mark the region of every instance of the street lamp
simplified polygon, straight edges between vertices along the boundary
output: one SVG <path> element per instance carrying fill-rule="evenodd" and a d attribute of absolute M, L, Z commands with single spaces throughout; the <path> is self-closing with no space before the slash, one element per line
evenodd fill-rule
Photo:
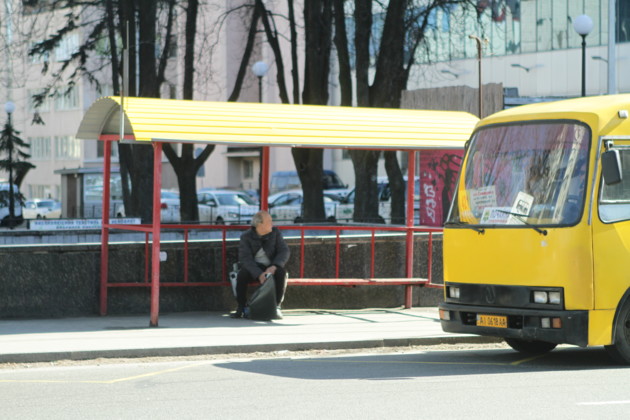
<path fill-rule="evenodd" d="M 269 69 L 269 66 L 263 61 L 258 61 L 252 65 L 252 70 L 258 79 L 259 99 L 259 103 L 262 103 L 262 78 L 265 76 Z M 260 202 L 261 210 L 265 209 L 263 203 L 263 199 L 266 200 L 266 194 L 267 193 L 263 194 L 263 174 L 264 170 L 263 166 L 264 158 L 264 148 L 260 146 L 259 153 L 260 170 L 259 173 L 259 195 L 261 198 Z"/>
<path fill-rule="evenodd" d="M 469 35 L 469 38 L 475 40 L 477 44 L 477 48 L 478 70 L 478 79 L 479 77 L 478 86 L 478 93 L 479 97 L 478 100 L 479 114 L 479 118 L 482 118 L 482 102 L 483 104 L 482 95 L 482 70 L 481 66 L 482 52 L 482 39 L 474 35 Z"/>
<path fill-rule="evenodd" d="M 8 148 L 8 159 L 9 181 L 9 217 L 8 224 L 11 229 L 14 227 L 15 214 L 14 207 L 13 176 L 13 172 L 12 168 L 13 164 L 12 160 L 13 142 L 12 135 L 13 137 L 13 131 L 11 118 L 12 114 L 15 110 L 15 105 L 12 101 L 5 102 L 5 111 L 7 114 L 7 125 L 9 130 L 8 134 L 9 136 L 7 144 Z"/>
<path fill-rule="evenodd" d="M 573 28 L 582 38 L 582 87 L 581 96 L 584 97 L 585 95 L 585 87 L 586 83 L 585 76 L 586 58 L 585 54 L 586 46 L 586 36 L 592 31 L 593 27 L 593 22 L 591 18 L 587 15 L 580 15 L 573 20 Z"/>
<path fill-rule="evenodd" d="M 265 76 L 269 69 L 268 65 L 263 61 L 259 61 L 255 63 L 254 63 L 252 67 L 252 70 L 257 77 L 258 78 L 259 96 L 259 102 L 262 103 L 262 78 Z"/>

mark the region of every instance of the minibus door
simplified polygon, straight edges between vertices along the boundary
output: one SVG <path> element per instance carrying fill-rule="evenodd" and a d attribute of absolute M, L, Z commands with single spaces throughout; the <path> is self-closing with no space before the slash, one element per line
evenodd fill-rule
<path fill-rule="evenodd" d="M 596 181 L 597 188 L 594 201 L 592 221 L 593 225 L 593 238 L 595 309 L 613 309 L 617 307 L 621 298 L 630 286 L 630 270 L 627 265 L 630 260 L 630 139 L 615 138 L 608 148 L 609 153 L 603 148 L 600 153 L 601 174 L 609 173 L 605 183 L 602 174 Z M 614 174 L 615 168 L 610 167 L 617 161 L 620 166 L 620 179 L 615 179 L 609 175 Z"/>

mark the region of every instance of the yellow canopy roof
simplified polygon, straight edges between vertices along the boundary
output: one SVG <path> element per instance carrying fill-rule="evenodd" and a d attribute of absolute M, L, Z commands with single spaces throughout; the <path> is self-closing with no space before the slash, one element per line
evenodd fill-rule
<path fill-rule="evenodd" d="M 469 138 L 479 118 L 468 113 L 462 112 L 323 106 L 178 100 L 128 97 L 124 98 L 125 134 L 134 138 L 136 142 L 185 142 L 222 144 L 236 146 L 273 146 L 374 149 L 391 149 L 461 148 Z M 103 135 L 120 135 L 120 97 L 106 97 L 98 100 L 88 109 L 79 127 L 77 139 L 97 139 Z"/>

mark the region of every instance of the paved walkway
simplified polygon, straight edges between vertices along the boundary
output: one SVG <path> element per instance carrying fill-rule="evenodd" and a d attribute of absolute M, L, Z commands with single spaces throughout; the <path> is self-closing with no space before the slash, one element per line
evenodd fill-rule
<path fill-rule="evenodd" d="M 231 319 L 224 313 L 208 312 L 160 314 L 159 327 L 149 327 L 149 315 L 90 317 L 36 320 L 0 320 L 0 363 L 43 362 L 67 359 L 74 360 L 113 357 L 185 356 L 203 354 L 245 353 L 287 350 L 334 349 L 379 347 L 464 342 L 480 342 L 489 339 L 475 336 L 444 333 L 440 326 L 437 308 L 415 308 L 408 309 L 318 310 L 284 310 L 284 319 L 271 322 L 260 322 L 243 319 Z"/>

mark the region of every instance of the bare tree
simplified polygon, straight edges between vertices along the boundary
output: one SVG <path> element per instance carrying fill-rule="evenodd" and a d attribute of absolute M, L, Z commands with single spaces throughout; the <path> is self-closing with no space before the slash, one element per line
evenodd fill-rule
<path fill-rule="evenodd" d="M 103 69 L 90 67 L 90 58 L 99 44 L 107 39 L 111 56 L 109 63 L 114 94 L 119 95 L 122 89 L 119 79 L 122 72 L 121 51 L 117 40 L 122 40 L 122 46 L 128 50 L 129 60 L 125 63 L 129 71 L 128 92 L 124 92 L 125 96 L 159 97 L 161 87 L 165 80 L 165 73 L 170 52 L 175 9 L 182 0 L 166 0 L 158 2 L 151 0 L 85 0 L 81 1 L 55 1 L 46 6 L 51 10 L 62 9 L 67 12 L 64 24 L 51 36 L 33 45 L 29 52 L 30 56 L 40 56 L 48 54 L 56 48 L 66 35 L 78 29 L 86 30 L 87 35 L 75 52 L 57 68 L 51 70 L 46 63 L 42 67 L 42 72 L 50 76 L 47 86 L 34 97 L 35 104 L 41 104 L 46 97 L 51 97 L 74 86 L 79 78 L 84 77 L 100 91 L 99 72 Z M 152 220 L 153 158 L 153 148 L 148 146 L 119 144 L 119 153 L 126 215 L 140 216 L 144 221 Z M 186 189 L 185 197 L 196 196 L 194 189 L 190 192 Z M 206 153 L 195 160 L 195 165 L 200 165 L 199 161 L 210 153 Z M 196 12 L 196 2 L 192 2 L 194 7 L 188 9 Z M 186 205 L 184 209 L 188 212 L 192 206 Z M 72 73 L 67 74 L 67 69 L 73 69 Z M 158 39 L 162 40 L 158 49 Z"/>
<path fill-rule="evenodd" d="M 432 13 L 437 9 L 457 5 L 465 7 L 474 7 L 473 1 L 465 0 L 409 0 L 391 1 L 385 4 L 369 0 L 354 0 L 354 33 L 356 101 L 359 106 L 399 108 L 402 92 L 406 87 L 410 70 L 414 63 L 417 48 L 424 40 L 424 35 Z M 372 151 L 355 150 L 350 152 L 355 171 L 356 185 L 354 221 L 371 221 L 378 220 L 377 175 L 378 152 Z M 335 0 L 336 26 L 336 45 L 340 69 L 339 78 L 344 103 L 352 103 L 348 98 L 351 91 L 350 62 L 347 47 L 346 29 L 341 15 L 345 16 L 345 7 L 350 1 Z M 392 223 L 405 223 L 404 201 L 405 197 L 403 174 L 395 152 L 384 152 L 385 166 L 392 194 Z M 382 7 L 381 12 L 385 14 L 384 22 L 377 51 L 371 56 L 370 47 L 374 46 L 373 15 L 375 4 Z M 374 68 L 374 76 L 370 84 L 369 68 Z M 413 174 L 409 174 L 408 182 L 414 182 Z"/>
<path fill-rule="evenodd" d="M 216 146 L 207 144 L 199 155 L 194 156 L 194 144 L 181 144 L 181 156 L 178 156 L 171 144 L 164 144 L 163 151 L 172 165 L 177 176 L 181 204 L 180 209 L 180 221 L 199 221 L 198 203 L 196 191 L 196 175 L 201 167 L 213 151 Z M 199 0 L 188 0 L 186 11 L 184 72 L 183 94 L 184 99 L 193 99 L 195 46 Z"/>

